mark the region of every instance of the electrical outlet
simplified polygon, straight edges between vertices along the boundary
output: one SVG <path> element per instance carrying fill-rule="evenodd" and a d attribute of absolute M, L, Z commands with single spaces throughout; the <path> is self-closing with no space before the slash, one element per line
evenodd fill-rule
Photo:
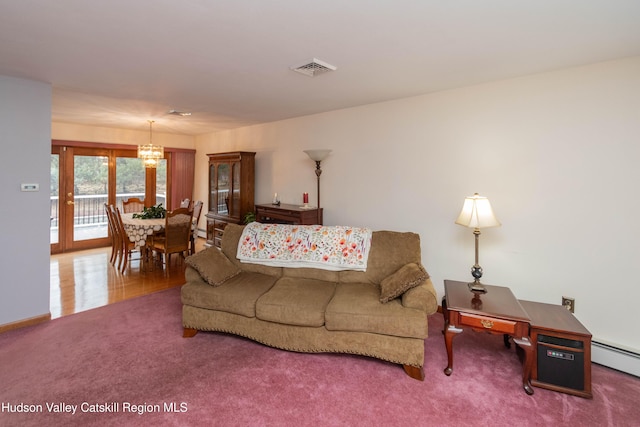
<path fill-rule="evenodd" d="M 574 313 L 575 307 L 575 299 L 573 298 L 563 296 L 562 299 L 562 305 L 566 308 L 572 313 Z"/>

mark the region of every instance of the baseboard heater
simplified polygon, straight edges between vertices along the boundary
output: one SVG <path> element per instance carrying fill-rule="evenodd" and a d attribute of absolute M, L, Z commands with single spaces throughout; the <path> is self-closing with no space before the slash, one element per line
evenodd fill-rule
<path fill-rule="evenodd" d="M 612 368 L 635 376 L 640 378 L 640 354 L 629 350 L 620 348 L 609 344 L 597 341 L 592 341 L 592 349 L 591 354 L 592 362 Z"/>

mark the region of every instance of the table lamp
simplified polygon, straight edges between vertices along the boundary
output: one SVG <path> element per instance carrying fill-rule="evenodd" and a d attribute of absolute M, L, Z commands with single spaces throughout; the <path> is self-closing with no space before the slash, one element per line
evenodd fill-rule
<path fill-rule="evenodd" d="M 471 269 L 471 273 L 474 278 L 473 282 L 468 284 L 471 292 L 478 293 L 486 293 L 487 291 L 480 281 L 483 272 L 478 260 L 480 259 L 478 255 L 480 228 L 496 227 L 501 225 L 494 214 L 489 201 L 486 197 L 479 196 L 476 192 L 473 196 L 466 197 L 461 211 L 455 223 L 470 228 L 474 229 L 473 233 L 475 236 L 475 263 Z"/>

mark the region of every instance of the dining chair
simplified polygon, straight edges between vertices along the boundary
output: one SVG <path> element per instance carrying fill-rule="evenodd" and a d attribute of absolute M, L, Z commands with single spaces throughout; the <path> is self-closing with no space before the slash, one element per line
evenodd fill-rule
<path fill-rule="evenodd" d="M 190 208 L 191 206 L 191 202 L 189 198 L 184 198 L 180 203 L 180 208 Z"/>
<path fill-rule="evenodd" d="M 187 208 L 179 208 L 165 214 L 165 227 L 164 234 L 150 236 L 150 242 L 148 242 L 148 246 L 152 253 L 159 253 L 163 260 L 163 264 L 168 268 L 170 264 L 170 260 L 171 254 L 178 253 L 184 258 L 185 254 L 189 252 L 190 237 L 192 233 L 192 222 L 193 212 Z"/>
<path fill-rule="evenodd" d="M 115 223 L 119 237 L 119 251 L 120 257 L 118 265 L 118 269 L 123 273 L 124 273 L 130 261 L 133 252 L 136 248 L 135 242 L 132 242 L 129 238 L 123 223 L 119 208 L 112 206 L 113 210 L 113 215 L 115 219 Z M 142 251 L 141 256 L 142 258 Z"/>
<path fill-rule="evenodd" d="M 113 241 L 115 252 L 115 256 L 113 262 L 114 267 L 118 270 L 120 270 L 123 260 L 122 261 L 123 253 L 123 237 L 121 233 L 119 221 L 119 217 L 117 215 L 117 208 L 113 205 L 108 205 L 108 210 L 113 226 L 113 234 L 114 238 Z"/>
<path fill-rule="evenodd" d="M 115 228 L 114 219 L 112 213 L 111 206 L 104 202 L 104 207 L 107 218 L 108 228 L 110 237 L 111 245 L 111 250 L 110 263 L 115 265 L 118 256 L 119 240 L 119 236 Z"/>
<path fill-rule="evenodd" d="M 123 206 L 123 213 L 131 213 L 142 212 L 144 208 L 144 201 L 136 197 L 132 197 L 122 202 Z"/>
<path fill-rule="evenodd" d="M 198 226 L 199 218 L 201 214 L 203 206 L 203 201 L 197 201 L 193 203 L 192 225 L 192 231 L 190 237 L 190 254 L 195 254 L 196 250 L 195 245 L 198 235 Z"/>

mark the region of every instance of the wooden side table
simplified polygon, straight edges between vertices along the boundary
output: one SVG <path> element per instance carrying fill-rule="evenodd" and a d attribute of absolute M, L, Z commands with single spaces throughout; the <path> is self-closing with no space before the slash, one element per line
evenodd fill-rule
<path fill-rule="evenodd" d="M 445 280 L 445 297 L 443 301 L 444 329 L 444 335 L 448 358 L 448 364 L 444 371 L 445 375 L 451 375 L 453 368 L 453 338 L 467 327 L 477 331 L 483 331 L 512 337 L 514 342 L 520 346 L 524 353 L 522 382 L 525 392 L 530 395 L 535 394 L 530 382 L 531 371 L 534 355 L 534 347 L 531 343 L 529 335 L 529 316 L 508 287 L 485 285 L 487 292 L 483 294 L 475 294 L 470 291 L 466 282 Z M 504 344 L 508 343 L 507 337 Z"/>
<path fill-rule="evenodd" d="M 564 306 L 520 300 L 521 304 L 531 318 L 530 331 L 531 340 L 537 350 L 532 366 L 531 382 L 533 386 L 543 388 L 587 398 L 592 398 L 591 385 L 591 341 L 592 335 Z"/>

